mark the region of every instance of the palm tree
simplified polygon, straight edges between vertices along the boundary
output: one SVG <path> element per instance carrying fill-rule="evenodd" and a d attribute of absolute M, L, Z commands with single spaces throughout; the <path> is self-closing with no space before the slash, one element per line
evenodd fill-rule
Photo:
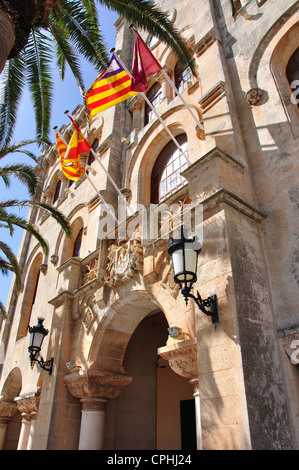
<path fill-rule="evenodd" d="M 150 32 L 171 47 L 176 53 L 181 63 L 189 66 L 195 74 L 195 67 L 189 50 L 184 40 L 168 18 L 167 14 L 163 12 L 149 0 L 1 0 L 0 9 L 0 74 L 4 67 L 6 60 L 10 59 L 7 63 L 4 73 L 3 103 L 0 109 L 0 143 L 6 146 L 12 135 L 22 91 L 26 78 L 34 103 L 38 138 L 48 139 L 52 93 L 51 65 L 54 51 L 56 56 L 61 78 L 64 79 L 65 65 L 69 65 L 83 96 L 84 96 L 84 85 L 79 65 L 78 56 L 75 49 L 100 72 L 107 64 L 109 60 L 99 26 L 96 2 L 116 12 L 130 23 Z"/>
<path fill-rule="evenodd" d="M 7 189 L 11 183 L 11 176 L 15 177 L 25 185 L 32 199 L 22 200 L 12 199 L 0 202 L 0 227 L 9 230 L 10 235 L 13 235 L 16 226 L 25 230 L 35 237 L 41 246 L 45 254 L 48 254 L 48 245 L 35 226 L 23 217 L 11 212 L 11 208 L 34 207 L 41 208 L 49 213 L 61 226 L 67 236 L 70 236 L 70 227 L 63 214 L 48 204 L 38 202 L 36 196 L 38 185 L 38 179 L 33 166 L 21 163 L 7 164 L 0 167 L 0 177 Z M 14 273 L 16 278 L 16 288 L 19 290 L 21 286 L 21 279 L 22 271 L 16 258 L 9 245 L 0 240 L 0 273 L 7 276 L 10 271 Z M 24 141 L 19 143 L 0 149 L 0 160 L 10 153 L 21 152 L 36 160 L 35 155 L 23 146 L 37 141 Z M 5 308 L 0 301 L 0 313 L 5 316 Z"/>

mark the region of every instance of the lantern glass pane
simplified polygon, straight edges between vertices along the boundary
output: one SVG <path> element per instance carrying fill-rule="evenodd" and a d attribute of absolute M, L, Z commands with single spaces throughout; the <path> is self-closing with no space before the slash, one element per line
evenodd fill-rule
<path fill-rule="evenodd" d="M 193 280 L 196 275 L 197 265 L 197 254 L 195 250 L 185 248 L 185 270 L 184 267 L 183 250 L 181 249 L 175 251 L 172 255 L 173 266 L 174 274 L 179 281 L 189 281 Z"/>
<path fill-rule="evenodd" d="M 31 333 L 30 344 L 30 346 L 34 348 L 35 349 L 40 349 L 43 341 L 44 335 L 44 334 L 36 332 L 35 333 Z"/>

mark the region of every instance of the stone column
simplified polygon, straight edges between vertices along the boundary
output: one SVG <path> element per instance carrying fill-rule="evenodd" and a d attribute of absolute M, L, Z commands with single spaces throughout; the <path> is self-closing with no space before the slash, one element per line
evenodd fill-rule
<path fill-rule="evenodd" d="M 15 403 L 11 402 L 0 402 L 0 450 L 2 450 L 4 445 L 5 438 L 7 429 L 7 427 L 11 418 L 15 413 L 17 411 L 17 407 Z"/>
<path fill-rule="evenodd" d="M 15 398 L 18 410 L 21 412 L 22 418 L 22 424 L 19 439 L 17 450 L 30 450 L 32 446 L 32 442 L 34 431 L 39 406 L 40 396 L 35 394 L 29 394 L 31 395 L 22 396 Z"/>
<path fill-rule="evenodd" d="M 30 432 L 31 422 L 31 418 L 29 413 L 22 413 L 22 422 L 20 434 L 18 443 L 17 450 L 27 450 L 27 446 Z"/>
<path fill-rule="evenodd" d="M 161 72 L 160 72 L 156 75 L 157 81 L 161 84 L 162 92 L 162 102 L 168 104 L 173 98 L 173 92 L 171 87 L 169 83 Z M 172 79 L 172 72 L 169 68 L 164 68 L 164 70 L 170 79 L 171 77 Z"/>
<path fill-rule="evenodd" d="M 104 439 L 105 412 L 106 404 L 108 400 L 100 398 L 85 397 L 80 400 L 82 404 L 82 412 L 80 434 L 79 446 L 79 450 L 99 450 L 103 449 Z"/>
<path fill-rule="evenodd" d="M 132 125 L 132 130 L 136 132 L 139 132 L 142 126 L 141 123 L 141 118 L 142 110 L 144 107 L 144 102 L 143 98 L 139 95 L 136 95 L 131 101 L 129 109 L 130 113 L 131 111 L 133 116 Z"/>
<path fill-rule="evenodd" d="M 158 354 L 166 360 L 167 360 L 172 370 L 179 375 L 188 379 L 190 384 L 194 387 L 194 391 L 193 395 L 195 402 L 196 434 L 197 450 L 202 450 L 202 435 L 201 424 L 200 399 L 198 385 L 197 347 L 195 339 L 189 339 L 185 340 L 178 340 L 177 342 L 158 349 Z"/>
<path fill-rule="evenodd" d="M 82 412 L 79 445 L 79 450 L 99 450 L 103 449 L 104 441 L 105 407 L 108 400 L 119 396 L 124 387 L 130 383 L 132 379 L 124 375 L 104 372 L 93 370 L 86 370 L 68 374 L 65 377 L 65 383 L 69 391 L 74 397 L 79 398 L 82 404 Z"/>

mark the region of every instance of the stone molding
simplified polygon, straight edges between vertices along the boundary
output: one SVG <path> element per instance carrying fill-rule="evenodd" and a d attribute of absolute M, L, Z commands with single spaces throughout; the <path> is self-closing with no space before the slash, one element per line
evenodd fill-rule
<path fill-rule="evenodd" d="M 110 399 L 115 398 L 120 395 L 121 391 L 132 381 L 132 377 L 93 370 L 86 370 L 66 375 L 64 379 L 67 388 L 73 397 L 81 399 L 91 398 Z"/>
<path fill-rule="evenodd" d="M 85 397 L 80 400 L 82 404 L 82 411 L 105 411 L 108 400 L 107 399 L 99 398 L 95 398 Z"/>
<path fill-rule="evenodd" d="M 178 341 L 177 343 L 170 346 L 165 346 L 158 349 L 158 354 L 166 360 L 168 361 L 169 365 L 173 371 L 177 374 L 186 378 L 191 379 L 198 376 L 197 355 L 197 345 L 195 339 L 187 339 L 189 340 Z"/>

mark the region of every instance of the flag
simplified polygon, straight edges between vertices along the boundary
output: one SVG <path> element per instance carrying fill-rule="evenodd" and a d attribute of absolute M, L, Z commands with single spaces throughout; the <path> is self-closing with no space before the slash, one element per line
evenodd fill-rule
<path fill-rule="evenodd" d="M 131 80 L 129 76 L 118 61 L 113 54 L 109 66 L 104 70 L 86 93 L 86 102 L 90 118 L 99 113 L 135 95 L 137 93 L 131 90 Z"/>
<path fill-rule="evenodd" d="M 84 172 L 84 168 L 80 165 L 80 154 L 87 150 L 83 150 L 78 137 L 78 133 L 76 129 L 67 148 L 65 144 L 61 139 L 55 131 L 56 140 L 61 166 L 62 171 L 65 176 L 69 179 L 74 181 L 78 181 Z M 81 149 L 80 153 L 75 149 Z"/>
<path fill-rule="evenodd" d="M 163 69 L 143 40 L 135 29 L 132 29 L 136 35 L 133 58 L 131 85 L 131 90 L 136 91 L 143 92 L 147 90 L 148 86 L 146 78 L 147 77 L 156 73 Z"/>

